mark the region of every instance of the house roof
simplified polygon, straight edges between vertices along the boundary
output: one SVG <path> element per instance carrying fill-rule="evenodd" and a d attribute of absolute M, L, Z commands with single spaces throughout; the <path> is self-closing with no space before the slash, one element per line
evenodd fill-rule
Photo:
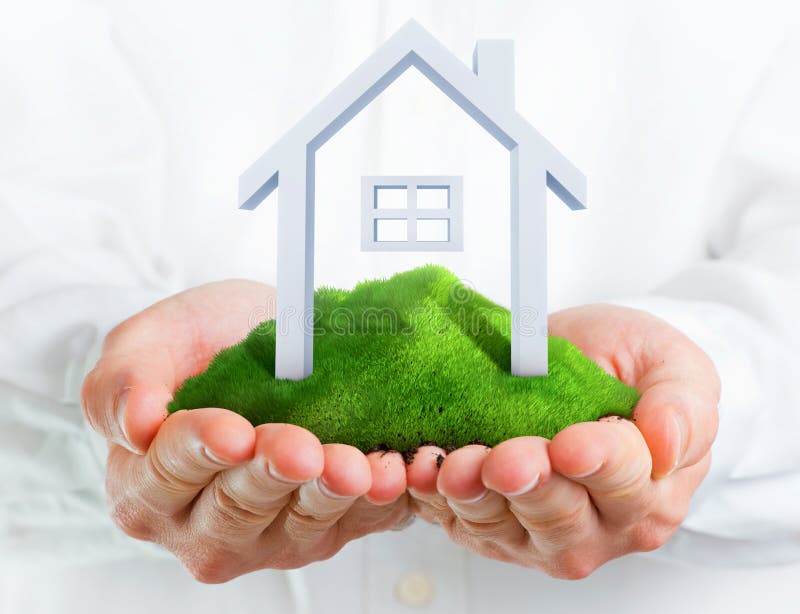
<path fill-rule="evenodd" d="M 512 150 L 520 145 L 538 148 L 543 153 L 547 174 L 547 186 L 571 209 L 584 209 L 586 200 L 586 177 L 528 122 L 511 107 L 513 103 L 505 104 L 490 92 L 480 78 L 417 22 L 411 19 L 391 37 L 244 172 L 239 178 L 239 208 L 254 209 L 279 185 L 279 172 L 287 157 L 311 154 L 335 134 L 411 66 L 415 67 L 508 149 Z"/>

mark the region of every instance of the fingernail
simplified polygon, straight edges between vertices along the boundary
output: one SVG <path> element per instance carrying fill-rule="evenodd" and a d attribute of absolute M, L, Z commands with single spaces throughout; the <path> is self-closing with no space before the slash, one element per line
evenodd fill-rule
<path fill-rule="evenodd" d="M 225 461 L 220 458 L 209 448 L 204 446 L 202 450 L 205 456 L 209 458 L 212 462 L 223 465 L 231 464 Z"/>
<path fill-rule="evenodd" d="M 129 451 L 138 454 L 141 452 L 133 447 L 130 441 L 127 430 L 126 420 L 127 404 L 130 388 L 125 388 L 118 397 L 115 412 L 116 421 L 120 431 L 120 436 L 117 442 Z"/>
<path fill-rule="evenodd" d="M 267 471 L 271 477 L 280 482 L 291 484 L 298 484 L 303 483 L 303 481 L 293 480 L 286 477 L 281 474 L 276 470 L 271 461 L 267 465 Z"/>
<path fill-rule="evenodd" d="M 468 499 L 459 499 L 451 498 L 455 503 L 460 504 L 468 504 L 475 503 L 481 500 L 486 497 L 488 493 L 488 489 L 484 489 L 478 496 Z"/>
<path fill-rule="evenodd" d="M 595 466 L 587 471 L 583 472 L 579 474 L 573 474 L 569 476 L 570 478 L 579 479 L 585 478 L 590 476 L 598 472 L 603 464 L 603 460 Z"/>
<path fill-rule="evenodd" d="M 335 499 L 348 499 L 352 498 L 351 496 L 338 494 L 331 491 L 329 487 L 325 483 L 321 477 L 316 478 L 317 485 L 321 493 L 326 496 Z"/>
<path fill-rule="evenodd" d="M 529 492 L 533 490 L 538 484 L 540 480 L 540 474 L 537 473 L 531 481 L 527 484 L 514 492 L 502 493 L 505 496 L 518 496 Z"/>
<path fill-rule="evenodd" d="M 677 435 L 677 447 L 676 456 L 670 472 L 671 474 L 678 466 L 683 457 L 684 451 L 684 446 L 687 439 L 687 426 L 683 415 L 679 413 L 674 413 L 675 428 Z"/>

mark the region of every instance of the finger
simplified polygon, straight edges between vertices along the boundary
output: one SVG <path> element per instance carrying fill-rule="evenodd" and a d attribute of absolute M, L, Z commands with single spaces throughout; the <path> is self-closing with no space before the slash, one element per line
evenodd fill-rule
<path fill-rule="evenodd" d="M 548 453 L 549 440 L 539 437 L 525 436 L 507 440 L 495 446 L 483 463 L 482 480 L 487 487 L 504 495 L 508 501 L 508 508 L 530 535 L 535 545 L 542 551 L 559 551 L 584 541 L 597 531 L 599 525 L 596 513 L 585 489 L 581 486 L 552 471 Z"/>
<path fill-rule="evenodd" d="M 146 353 L 116 354 L 102 358 L 84 380 L 81 393 L 81 404 L 87 420 L 94 430 L 115 443 L 135 453 L 143 454 L 167 416 L 166 406 L 172 398 L 172 391 L 176 385 L 171 360 L 164 351 L 151 351 Z"/>
<path fill-rule="evenodd" d="M 628 531 L 616 531 L 617 535 L 627 534 L 629 538 L 623 545 L 622 553 L 634 551 L 648 552 L 659 548 L 671 537 L 684 521 L 688 513 L 692 493 L 697 489 L 707 473 L 710 465 L 711 455 L 710 450 L 704 458 L 694 465 L 675 471 L 669 478 L 652 481 L 653 487 L 656 492 L 656 503 L 647 517 L 628 527 Z"/>
<path fill-rule="evenodd" d="M 468 445 L 455 450 L 446 456 L 440 468 L 437 481 L 438 492 L 446 498 L 450 507 L 460 519 L 473 523 L 491 524 L 514 518 L 507 510 L 506 498 L 496 492 L 487 488 L 482 481 L 481 473 L 484 460 L 492 449 L 482 445 Z"/>
<path fill-rule="evenodd" d="M 409 504 L 409 498 L 404 494 L 392 502 L 381 504 L 376 504 L 369 501 L 364 497 L 359 497 L 341 518 L 337 522 L 337 532 L 344 543 L 372 533 L 388 530 L 402 530 L 413 522 L 414 516 Z"/>
<path fill-rule="evenodd" d="M 220 472 L 209 486 L 204 489 L 191 513 L 191 523 L 204 534 L 225 538 L 227 542 L 248 543 L 269 526 L 289 500 L 291 493 L 302 484 L 321 475 L 324 467 L 324 450 L 317 437 L 307 430 L 292 424 L 273 423 L 262 425 L 256 428 L 255 456 L 251 461 Z"/>
<path fill-rule="evenodd" d="M 718 405 L 720 393 L 720 382 L 713 362 L 698 346 L 664 322 L 656 318 L 658 325 L 664 328 L 665 333 L 648 335 L 640 350 L 641 376 L 635 384 L 643 393 L 634 411 L 632 419 L 645 438 L 653 460 L 653 478 L 665 477 L 677 469 L 697 463 L 709 450 L 718 429 Z"/>
<path fill-rule="evenodd" d="M 414 454 L 412 462 L 407 466 L 407 489 L 411 499 L 412 507 L 419 516 L 431 522 L 442 524 L 451 520 L 454 514 L 450 508 L 445 497 L 438 492 L 437 483 L 439 467 L 446 457 L 447 453 L 444 449 L 433 445 L 425 445 L 419 447 Z"/>
<path fill-rule="evenodd" d="M 657 515 L 661 515 L 667 523 L 676 527 L 682 523 L 688 513 L 692 495 L 703 481 L 709 470 L 711 462 L 711 452 L 709 451 L 698 463 L 681 469 L 677 471 L 667 479 L 655 481 L 654 485 L 657 491 L 657 498 L 663 505 L 659 505 Z"/>
<path fill-rule="evenodd" d="M 371 487 L 364 497 L 368 502 L 378 505 L 384 505 L 392 502 L 402 495 L 406 488 L 406 469 L 403 457 L 398 451 L 372 451 L 367 456 L 371 473 Z"/>
<path fill-rule="evenodd" d="M 633 414 L 633 420 L 644 436 L 653 460 L 653 478 L 662 478 L 678 468 L 694 464 L 704 457 L 716 435 L 718 424 L 718 405 L 720 393 L 720 382 L 713 362 L 696 344 L 666 322 L 644 311 L 607 305 L 594 305 L 567 309 L 550 317 L 551 334 L 567 337 L 609 373 L 643 392 Z"/>
<path fill-rule="evenodd" d="M 638 385 L 644 391 L 633 413 L 633 420 L 645 438 L 653 460 L 653 477 L 658 478 L 667 476 L 677 469 L 697 463 L 708 451 L 717 433 L 718 417 L 719 385 L 716 372 L 707 356 L 698 349 L 689 359 L 684 355 L 671 357 L 666 352 L 661 365 L 652 369 Z"/>
<path fill-rule="evenodd" d="M 347 511 L 359 497 L 369 491 L 371 484 L 371 472 L 369 463 L 363 453 L 355 447 L 344 444 L 332 443 L 323 445 L 324 457 L 324 469 L 322 475 L 301 485 L 293 494 L 285 509 L 282 528 L 292 540 L 305 542 L 314 541 L 321 538 Z M 278 526 L 277 521 L 267 530 L 267 534 Z"/>
<path fill-rule="evenodd" d="M 658 501 L 667 502 L 673 504 L 674 512 L 672 519 L 676 524 L 680 524 L 685 518 L 688 513 L 691 497 L 705 478 L 710 468 L 711 462 L 711 450 L 698 463 L 678 470 L 668 479 L 655 481 L 654 485 L 658 493 Z"/>
<path fill-rule="evenodd" d="M 156 303 L 117 326 L 106 336 L 100 361 L 84 380 L 81 397 L 84 412 L 90 425 L 105 437 L 134 452 L 144 453 L 166 416 L 166 405 L 171 400 L 173 391 L 187 378 L 204 370 L 219 349 L 233 345 L 246 336 L 253 324 L 254 308 L 263 305 L 267 307 L 260 316 L 271 317 L 275 291 L 258 283 L 242 280 L 229 280 L 196 287 Z"/>
<path fill-rule="evenodd" d="M 586 487 L 603 520 L 614 526 L 629 526 L 649 514 L 656 498 L 656 494 L 651 477 L 652 463 L 649 451 L 641 433 L 630 421 L 622 419 L 611 419 L 596 422 L 575 424 L 558 433 L 548 448 L 552 466 L 558 473 Z"/>
<path fill-rule="evenodd" d="M 442 463 L 437 483 L 439 491 L 446 499 L 456 518 L 455 522 L 443 525 L 447 533 L 455 542 L 474 547 L 487 556 L 510 561 L 511 552 L 528 539 L 527 531 L 509 510 L 506 497 L 484 486 L 481 475 L 483 464 L 492 448 L 480 445 L 468 445 L 451 452 Z"/>
<path fill-rule="evenodd" d="M 710 449 L 702 459 L 693 465 L 688 466 L 675 473 L 675 487 L 683 490 L 691 495 L 700 485 L 710 470 L 712 454 Z"/>
<path fill-rule="evenodd" d="M 109 457 L 109 486 L 114 498 L 145 505 L 158 514 L 172 516 L 184 510 L 219 471 L 251 459 L 254 452 L 255 432 L 251 424 L 244 418 L 227 410 L 214 408 L 183 410 L 171 415 L 163 424 L 146 455 L 114 454 Z"/>

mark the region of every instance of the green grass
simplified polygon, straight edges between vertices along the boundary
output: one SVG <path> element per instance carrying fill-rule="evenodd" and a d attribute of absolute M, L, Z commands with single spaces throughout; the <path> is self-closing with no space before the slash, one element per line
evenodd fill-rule
<path fill-rule="evenodd" d="M 211 406 L 227 408 L 246 417 L 251 423 L 284 422 L 297 424 L 315 433 L 323 443 L 344 442 L 366 451 L 379 444 L 404 452 L 430 440 L 448 448 L 459 447 L 479 439 L 491 446 L 514 436 L 531 435 L 550 437 L 572 423 L 594 420 L 609 413 L 629 417 L 638 399 L 638 392 L 605 372 L 566 339 L 550 336 L 549 341 L 549 376 L 527 378 L 510 376 L 510 313 L 464 285 L 446 268 L 428 265 L 385 279 L 363 282 L 350 291 L 328 288 L 317 289 L 313 375 L 299 382 L 274 379 L 275 321 L 262 322 L 240 344 L 220 351 L 205 372 L 185 381 L 168 407 L 169 411 Z"/>

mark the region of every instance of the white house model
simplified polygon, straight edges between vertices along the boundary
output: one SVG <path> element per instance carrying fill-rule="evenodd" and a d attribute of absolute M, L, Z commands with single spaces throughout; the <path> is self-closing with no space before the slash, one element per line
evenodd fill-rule
<path fill-rule="evenodd" d="M 253 210 L 279 186 L 275 378 L 299 380 L 311 375 L 313 362 L 313 327 L 314 277 L 315 152 L 412 65 L 495 138 L 510 152 L 511 372 L 517 376 L 546 376 L 548 368 L 547 324 L 546 187 L 556 194 L 571 210 L 585 209 L 587 181 L 582 173 L 515 111 L 513 40 L 477 40 L 472 71 L 413 19 L 401 28 L 239 177 L 239 208 Z M 362 177 L 362 250 L 461 250 L 461 178 L 437 176 L 411 177 Z M 394 190 L 408 200 L 387 208 L 381 205 L 379 194 L 391 196 Z M 434 200 L 444 194 L 444 203 L 421 207 L 420 202 Z M 395 208 L 407 211 L 399 220 Z"/>

